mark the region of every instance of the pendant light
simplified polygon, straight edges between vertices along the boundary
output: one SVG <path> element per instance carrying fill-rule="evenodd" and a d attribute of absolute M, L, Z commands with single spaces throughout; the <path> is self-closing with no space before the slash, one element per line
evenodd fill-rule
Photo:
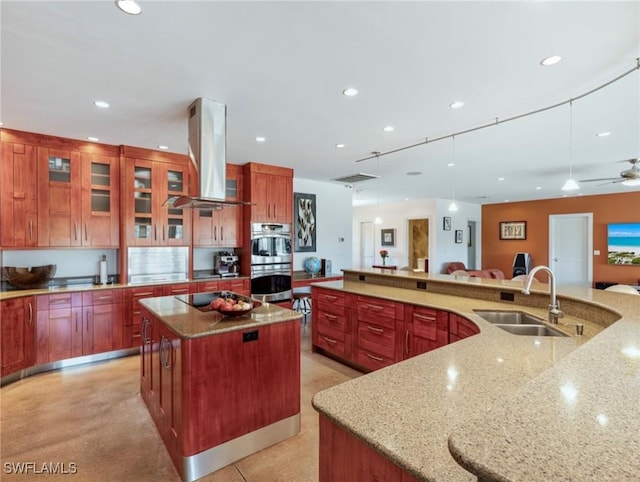
<path fill-rule="evenodd" d="M 452 187 L 452 201 L 448 207 L 448 211 L 452 212 L 456 212 L 459 208 L 455 202 L 455 175 L 453 176 Z M 451 165 L 452 163 L 452 169 L 455 165 L 455 135 L 453 135 L 452 138 L 452 160 Z"/>
<path fill-rule="evenodd" d="M 569 103 L 570 107 L 570 121 L 569 144 L 569 178 L 564 184 L 560 190 L 567 191 L 571 191 L 581 189 L 577 183 L 573 178 L 572 171 L 572 99 Z"/>
<path fill-rule="evenodd" d="M 379 195 L 380 193 L 380 160 L 379 158 L 380 152 L 378 151 L 371 152 L 376 156 L 377 162 L 377 207 L 376 212 L 378 213 L 374 220 L 374 224 L 382 224 L 382 220 L 380 216 L 379 217 L 380 207 L 379 201 L 380 197 Z"/>

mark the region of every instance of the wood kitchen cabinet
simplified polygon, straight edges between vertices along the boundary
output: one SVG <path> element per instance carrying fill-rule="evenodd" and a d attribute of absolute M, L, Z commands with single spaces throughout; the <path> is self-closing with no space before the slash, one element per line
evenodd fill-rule
<path fill-rule="evenodd" d="M 476 334 L 481 330 L 471 321 L 457 314 L 451 313 L 449 316 L 449 343 L 452 343 Z"/>
<path fill-rule="evenodd" d="M 82 293 L 57 293 L 49 295 L 41 295 L 36 297 L 37 317 L 37 336 L 36 340 L 37 350 L 37 363 L 41 364 L 76 357 L 83 355 L 83 334 L 84 328 L 82 306 Z"/>
<path fill-rule="evenodd" d="M 13 180 L 13 188 L 2 189 L 3 246 L 22 247 L 96 247 L 119 248 L 119 163 L 117 147 L 18 131 L 2 130 L 3 148 L 2 178 Z M 16 225 L 15 234 L 7 230 L 9 221 Z"/>
<path fill-rule="evenodd" d="M 172 160 L 175 156 L 169 156 L 164 160 L 163 154 L 124 146 L 125 157 L 123 158 L 124 182 L 123 194 L 125 203 L 123 219 L 126 243 L 127 246 L 180 246 L 189 245 L 191 238 L 191 210 L 172 209 L 167 202 L 169 196 L 189 195 L 190 169 L 186 156 L 179 160 Z"/>
<path fill-rule="evenodd" d="M 243 243 L 243 225 L 244 213 L 241 205 L 227 205 L 218 209 L 193 209 L 193 246 L 198 247 L 241 247 Z M 242 166 L 227 164 L 226 169 L 226 201 L 242 201 L 244 187 Z"/>
<path fill-rule="evenodd" d="M 0 164 L 0 247 L 34 247 L 38 245 L 38 203 L 36 147 L 19 142 L 11 142 L 13 138 L 8 130 L 2 129 L 0 133 L 2 162 Z"/>
<path fill-rule="evenodd" d="M 320 413 L 319 418 L 319 482 L 350 481 L 383 481 L 406 482 L 417 482 L 417 479 L 372 448 L 334 423 L 325 416 Z"/>
<path fill-rule="evenodd" d="M 409 305 L 405 309 L 406 316 L 404 350 L 404 358 L 412 357 L 432 350 L 448 344 L 449 338 L 449 312 L 438 310 L 431 308 Z"/>
<path fill-rule="evenodd" d="M 69 293 L 36 296 L 37 316 L 37 335 L 36 339 L 38 364 L 106 352 L 122 348 L 122 316 L 123 310 L 122 289 Z"/>
<path fill-rule="evenodd" d="M 370 370 L 375 370 L 392 364 L 402 359 L 402 344 L 397 335 L 398 330 L 404 323 L 404 305 L 387 300 L 362 296 L 358 296 L 356 309 L 357 317 L 357 349 L 355 359 L 356 363 Z"/>
<path fill-rule="evenodd" d="M 82 293 L 83 305 L 83 320 L 84 324 L 83 339 L 83 355 L 105 352 L 122 348 L 123 316 L 124 307 L 122 290 L 117 289 L 113 290 L 104 290 L 90 291 Z"/>
<path fill-rule="evenodd" d="M 245 215 L 248 211 L 249 216 L 244 216 L 252 222 L 292 223 L 293 197 L 293 170 L 285 168 L 254 163 L 248 163 L 244 165 L 245 189 L 245 198 L 252 203 L 245 208 Z"/>
<path fill-rule="evenodd" d="M 312 331 L 312 340 L 315 347 L 344 359 L 350 359 L 352 355 L 352 336 L 348 320 L 350 314 L 346 306 L 348 295 L 341 292 L 319 288 L 312 288 L 312 295 Z"/>
<path fill-rule="evenodd" d="M 142 287 L 128 288 L 124 290 L 124 305 L 122 347 L 125 348 L 140 346 L 142 343 L 141 333 L 143 320 L 143 307 L 138 303 L 141 299 L 146 298 L 162 296 L 163 290 L 163 286 L 140 286 Z"/>
<path fill-rule="evenodd" d="M 36 355 L 35 335 L 36 331 L 34 297 L 29 296 L 7 300 L 0 302 L 0 307 L 2 315 L 2 320 L 0 330 L 1 335 L 0 344 L 2 352 L 1 357 L 0 376 L 4 376 L 31 366 L 35 363 Z"/>

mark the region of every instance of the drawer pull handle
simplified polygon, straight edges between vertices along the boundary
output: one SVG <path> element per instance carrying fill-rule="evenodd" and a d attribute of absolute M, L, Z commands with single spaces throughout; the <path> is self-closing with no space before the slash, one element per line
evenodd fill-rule
<path fill-rule="evenodd" d="M 436 321 L 436 318 L 431 316 L 423 315 L 418 313 L 414 313 L 414 318 L 419 318 L 417 319 L 428 321 L 432 321 L 430 322 Z"/>
<path fill-rule="evenodd" d="M 153 295 L 153 292 L 145 292 L 141 293 L 135 293 L 134 296 L 137 297 L 145 296 L 149 296 Z"/>
<path fill-rule="evenodd" d="M 110 296 L 100 296 L 96 298 L 99 300 L 109 300 L 113 298 Z"/>
<path fill-rule="evenodd" d="M 327 319 L 335 321 L 338 318 L 337 315 L 333 315 L 328 313 L 323 313 L 324 315 Z"/>
<path fill-rule="evenodd" d="M 375 333 L 376 333 L 380 334 L 384 332 L 384 329 L 373 327 L 369 325 L 366 325 L 369 330 Z"/>
<path fill-rule="evenodd" d="M 337 344 L 337 340 L 335 340 L 325 337 L 323 337 L 326 342 L 330 344 Z"/>
<path fill-rule="evenodd" d="M 55 304 L 68 303 L 70 302 L 70 298 L 64 298 L 60 299 L 56 299 L 50 300 L 50 304 Z"/>
<path fill-rule="evenodd" d="M 385 310 L 383 306 L 368 304 L 367 307 L 372 310 L 379 311 Z"/>
<path fill-rule="evenodd" d="M 385 360 L 381 357 L 379 357 L 369 354 L 367 351 L 366 356 L 374 360 L 381 362 L 382 362 Z"/>
<path fill-rule="evenodd" d="M 329 295 L 325 295 L 325 297 L 327 300 L 334 301 L 338 299 L 338 297 L 336 296 Z"/>

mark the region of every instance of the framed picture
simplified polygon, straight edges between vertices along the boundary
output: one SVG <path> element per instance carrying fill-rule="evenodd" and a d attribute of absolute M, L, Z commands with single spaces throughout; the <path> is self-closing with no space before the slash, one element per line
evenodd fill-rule
<path fill-rule="evenodd" d="M 316 252 L 316 194 L 294 193 L 294 231 L 293 235 L 294 243 L 294 252 Z"/>
<path fill-rule="evenodd" d="M 460 244 L 463 242 L 463 231 L 461 230 L 455 230 L 455 243 Z"/>
<path fill-rule="evenodd" d="M 443 217 L 443 230 L 448 231 L 452 230 L 451 229 L 451 217 Z"/>
<path fill-rule="evenodd" d="M 500 240 L 526 240 L 526 221 L 511 221 L 507 222 L 499 222 L 500 230 Z"/>
<path fill-rule="evenodd" d="M 395 229 L 382 229 L 381 232 L 381 246 L 395 246 Z"/>

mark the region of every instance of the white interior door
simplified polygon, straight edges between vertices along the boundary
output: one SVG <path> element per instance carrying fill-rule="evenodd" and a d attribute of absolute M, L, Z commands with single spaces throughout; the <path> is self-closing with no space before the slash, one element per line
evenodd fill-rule
<path fill-rule="evenodd" d="M 549 216 L 549 249 L 550 267 L 553 271 L 558 285 L 575 285 L 591 287 L 592 281 L 592 273 L 593 221 L 592 213 L 576 213 L 578 214 L 554 215 Z"/>
<path fill-rule="evenodd" d="M 361 235 L 360 244 L 360 261 L 361 267 L 370 267 L 374 264 L 375 254 L 374 231 L 374 226 L 373 222 L 360 222 L 360 237 Z"/>

